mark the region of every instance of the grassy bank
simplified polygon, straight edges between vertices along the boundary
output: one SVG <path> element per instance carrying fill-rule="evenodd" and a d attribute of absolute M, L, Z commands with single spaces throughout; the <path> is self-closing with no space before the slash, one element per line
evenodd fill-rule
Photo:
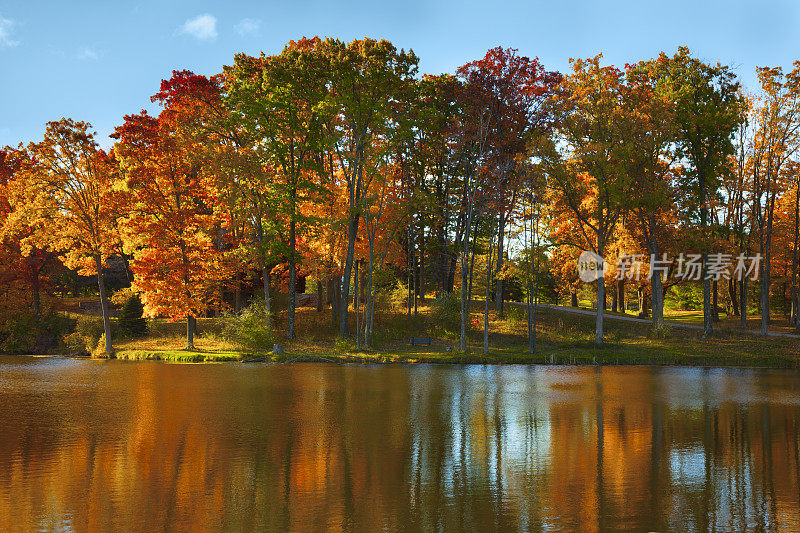
<path fill-rule="evenodd" d="M 356 349 L 353 339 L 339 339 L 331 323 L 329 311 L 320 313 L 310 308 L 299 309 L 297 317 L 297 338 L 292 341 L 276 336 L 273 340 L 282 344 L 286 352 L 279 355 L 270 354 L 271 344 L 261 349 L 245 349 L 225 337 L 224 319 L 199 319 L 195 351 L 185 351 L 184 324 L 158 320 L 151 320 L 148 337 L 116 341 L 116 358 L 130 360 L 158 360 L 175 362 L 258 361 L 292 362 L 311 361 L 370 363 L 515 363 L 560 364 L 733 366 L 800 368 L 800 339 L 755 336 L 722 324 L 711 339 L 703 339 L 699 331 L 671 328 L 653 335 L 648 324 L 606 320 L 605 345 L 594 345 L 594 318 L 552 309 L 539 309 L 538 316 L 536 354 L 528 354 L 527 323 L 523 310 L 510 308 L 503 318 L 490 314 L 490 351 L 485 356 L 482 349 L 482 331 L 474 328 L 473 319 L 482 325 L 481 305 L 476 305 L 472 311 L 467 353 L 458 352 L 457 322 L 443 320 L 431 307 L 422 306 L 417 317 L 391 312 L 376 315 L 374 350 Z M 412 337 L 429 336 L 433 339 L 431 346 L 411 346 L 408 339 Z M 282 331 L 285 317 L 278 313 L 276 331 Z"/>

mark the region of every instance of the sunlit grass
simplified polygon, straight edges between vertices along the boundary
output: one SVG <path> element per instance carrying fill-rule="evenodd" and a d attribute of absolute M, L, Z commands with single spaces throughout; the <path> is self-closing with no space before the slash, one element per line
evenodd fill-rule
<path fill-rule="evenodd" d="M 653 338 L 649 323 L 626 322 L 610 319 L 605 322 L 604 346 L 594 345 L 594 316 L 576 314 L 541 307 L 537 313 L 537 349 L 534 355 L 528 354 L 527 317 L 524 306 L 507 304 L 504 318 L 497 316 L 492 305 L 490 312 L 490 351 L 483 354 L 483 302 L 473 302 L 470 311 L 467 352 L 458 352 L 458 332 L 430 319 L 431 307 L 429 301 L 418 307 L 418 316 L 409 316 L 401 310 L 381 310 L 376 313 L 374 346 L 357 348 L 352 334 L 355 324 L 355 310 L 350 310 L 351 337 L 342 340 L 332 322 L 330 309 L 301 308 L 297 310 L 296 327 L 297 337 L 291 340 L 284 337 L 286 319 L 285 312 L 276 313 L 275 340 L 283 345 L 285 354 L 271 355 L 272 346 L 266 346 L 261 350 L 246 350 L 225 338 L 223 318 L 199 319 L 194 351 L 185 351 L 185 323 L 151 319 L 148 337 L 138 339 L 120 340 L 114 344 L 120 359 L 156 359 L 179 362 L 224 361 L 231 360 L 288 362 L 293 361 L 316 361 L 378 363 L 408 362 L 443 363 L 640 364 L 728 365 L 745 366 L 797 366 L 800 352 L 800 339 L 765 337 L 742 333 L 733 326 L 734 320 L 722 322 L 711 339 L 701 339 L 701 331 L 673 328 L 667 330 L 665 338 Z M 432 346 L 410 346 L 409 338 L 429 335 L 433 339 Z M 688 323 L 698 319 L 698 312 L 683 312 L 676 316 Z"/>

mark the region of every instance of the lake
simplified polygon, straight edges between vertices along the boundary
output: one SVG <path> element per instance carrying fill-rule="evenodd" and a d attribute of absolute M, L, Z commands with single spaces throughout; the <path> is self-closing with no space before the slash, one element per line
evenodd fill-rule
<path fill-rule="evenodd" d="M 606 531 L 800 530 L 800 373 L 782 370 L 624 367 L 278 364 L 169 364 L 2 356 L 0 364 L 0 530 L 159 530 L 163 529 L 304 531 L 559 530 Z"/>

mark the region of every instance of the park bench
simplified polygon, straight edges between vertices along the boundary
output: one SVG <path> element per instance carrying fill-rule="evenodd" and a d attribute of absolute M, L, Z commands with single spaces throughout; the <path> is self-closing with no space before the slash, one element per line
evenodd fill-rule
<path fill-rule="evenodd" d="M 413 346 L 430 346 L 432 342 L 432 337 L 410 337 L 410 344 Z"/>

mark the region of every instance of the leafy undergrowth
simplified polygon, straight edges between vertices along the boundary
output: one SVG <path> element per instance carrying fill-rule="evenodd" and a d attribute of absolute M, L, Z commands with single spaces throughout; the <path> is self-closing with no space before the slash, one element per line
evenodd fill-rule
<path fill-rule="evenodd" d="M 458 351 L 458 323 L 443 324 L 441 310 L 431 316 L 431 307 L 421 306 L 417 317 L 398 312 L 377 313 L 373 349 L 358 347 L 352 337 L 340 339 L 332 323 L 329 310 L 320 313 L 310 308 L 297 309 L 297 339 L 284 338 L 285 314 L 277 313 L 275 334 L 271 341 L 282 343 L 285 354 L 271 355 L 272 346 L 244 347 L 225 337 L 225 319 L 199 319 L 194 351 L 185 351 L 185 324 L 158 320 L 150 321 L 148 337 L 116 341 L 117 357 L 121 359 L 185 362 L 236 361 L 262 361 L 285 362 L 318 361 L 368 363 L 586 364 L 623 364 L 719 366 L 800 367 L 800 339 L 762 337 L 727 328 L 718 330 L 711 339 L 702 339 L 700 331 L 672 327 L 657 333 L 651 332 L 649 324 L 608 320 L 605 324 L 605 345 L 594 345 L 594 317 L 541 308 L 537 314 L 537 345 L 535 354 L 528 354 L 527 317 L 523 308 L 509 306 L 502 318 L 490 313 L 490 353 L 483 355 L 483 304 L 478 302 L 472 306 L 468 332 L 468 349 L 465 354 Z M 410 346 L 409 337 L 432 336 L 431 346 Z M 355 316 L 351 310 L 351 325 L 355 325 Z"/>

